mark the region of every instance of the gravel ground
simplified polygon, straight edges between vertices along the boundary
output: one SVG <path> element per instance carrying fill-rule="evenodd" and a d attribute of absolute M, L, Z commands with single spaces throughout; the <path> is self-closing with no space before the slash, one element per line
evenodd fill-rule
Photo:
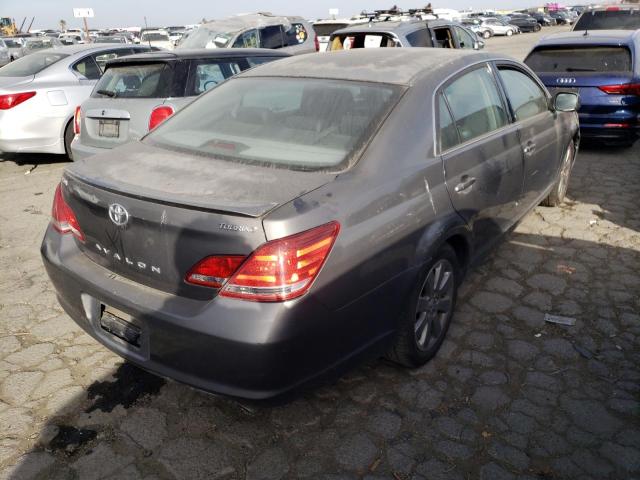
<path fill-rule="evenodd" d="M 305 391 L 283 404 L 245 403 L 205 394 L 155 377 L 128 365 L 84 334 L 60 309 L 39 257 L 39 246 L 48 218 L 53 192 L 65 163 L 55 155 L 0 156 L 0 200 L 5 206 L 0 221 L 0 478 L 21 479 L 323 478 L 460 479 L 640 479 L 640 145 L 628 150 L 595 149 L 581 150 L 571 179 L 568 202 L 560 208 L 536 208 L 481 266 L 472 271 L 462 289 L 454 322 L 438 357 L 420 370 L 408 371 L 378 360 L 362 366 L 337 382 Z M 509 39 L 490 39 L 487 46 L 522 58 L 535 34 Z M 545 312 L 576 318 L 575 326 L 567 327 L 544 323 Z"/>

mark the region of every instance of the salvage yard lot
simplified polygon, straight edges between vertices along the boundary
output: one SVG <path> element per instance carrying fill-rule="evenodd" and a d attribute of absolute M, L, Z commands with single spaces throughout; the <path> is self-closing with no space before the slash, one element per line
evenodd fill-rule
<path fill-rule="evenodd" d="M 169 479 L 174 478 L 356 478 L 497 479 L 634 478 L 640 471 L 640 145 L 628 150 L 589 147 L 579 153 L 565 205 L 560 208 L 537 207 L 483 264 L 474 269 L 463 286 L 450 333 L 435 360 L 413 372 L 379 361 L 369 362 L 335 383 L 309 389 L 280 405 L 240 402 L 201 393 L 182 385 L 149 375 L 127 364 L 86 335 L 61 311 L 40 260 L 39 245 L 48 221 L 53 192 L 65 165 L 61 157 L 40 155 L 0 156 L 0 198 L 4 206 L 0 225 L 0 478 L 115 478 Z M 513 38 L 491 38 L 486 46 L 522 59 L 539 34 L 526 34 Z M 575 326 L 560 326 L 544 322 L 545 313 L 576 318 Z"/>

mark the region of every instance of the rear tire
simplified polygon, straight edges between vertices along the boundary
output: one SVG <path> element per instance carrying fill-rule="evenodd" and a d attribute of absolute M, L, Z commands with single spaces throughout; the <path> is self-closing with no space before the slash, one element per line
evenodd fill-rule
<path fill-rule="evenodd" d="M 513 31 L 511 30 L 507 30 L 506 32 L 506 36 L 510 37 L 511 36 L 513 35 Z"/>
<path fill-rule="evenodd" d="M 73 161 L 73 154 L 71 148 L 71 143 L 75 135 L 74 130 L 73 124 L 73 120 L 74 119 L 70 120 L 65 128 L 63 141 L 64 139 L 65 152 L 69 160 Z"/>
<path fill-rule="evenodd" d="M 542 201 L 542 206 L 555 207 L 561 204 L 564 200 L 568 187 L 572 167 L 576 152 L 575 143 L 571 141 L 565 153 L 557 180 L 548 196 Z"/>
<path fill-rule="evenodd" d="M 400 319 L 396 336 L 394 343 L 387 354 L 387 358 L 396 363 L 413 368 L 421 366 L 433 358 L 441 346 L 448 330 L 455 306 L 458 285 L 462 277 L 461 271 L 456 254 L 452 247 L 446 243 L 422 270 L 411 294 L 408 307 Z"/>

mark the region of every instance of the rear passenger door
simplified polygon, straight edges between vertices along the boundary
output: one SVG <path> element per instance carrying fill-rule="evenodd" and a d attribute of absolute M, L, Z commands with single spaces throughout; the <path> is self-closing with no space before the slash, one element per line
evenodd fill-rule
<path fill-rule="evenodd" d="M 485 250 L 499 235 L 514 224 L 520 213 L 519 201 L 522 189 L 523 171 L 522 151 L 517 126 L 510 124 L 508 112 L 489 64 L 481 64 L 456 76 L 444 85 L 437 94 L 437 102 L 439 133 L 438 142 L 445 173 L 446 184 L 453 206 L 472 228 L 474 236 L 474 246 L 477 251 Z"/>
<path fill-rule="evenodd" d="M 524 156 L 524 178 L 523 201 L 528 206 L 537 203 L 546 190 L 554 181 L 559 167 L 560 157 L 558 146 L 557 131 L 555 127 L 555 113 L 549 108 L 550 101 L 544 89 L 526 72 L 515 65 L 498 65 L 499 76 L 508 102 L 513 120 L 518 128 Z"/>

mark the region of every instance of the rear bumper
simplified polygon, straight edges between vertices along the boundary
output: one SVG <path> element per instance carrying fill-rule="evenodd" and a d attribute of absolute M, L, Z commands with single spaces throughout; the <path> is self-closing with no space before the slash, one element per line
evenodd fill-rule
<path fill-rule="evenodd" d="M 43 153 L 64 154 L 65 150 L 62 135 L 65 125 L 65 119 L 60 117 L 46 117 L 34 114 L 27 109 L 21 109 L 22 105 L 18 105 L 15 109 L 0 111 L 0 151 L 18 153 Z"/>
<path fill-rule="evenodd" d="M 105 152 L 110 149 L 90 146 L 81 143 L 77 134 L 73 140 L 71 144 L 71 149 L 73 156 L 74 161 L 82 160 L 97 154 Z"/>
<path fill-rule="evenodd" d="M 49 226 L 41 248 L 44 264 L 57 293 L 60 304 L 74 321 L 96 340 L 117 354 L 147 370 L 164 377 L 169 377 L 203 390 L 232 396 L 255 399 L 274 397 L 309 381 L 325 372 L 340 371 L 363 353 L 380 353 L 389 340 L 393 330 L 377 333 L 372 329 L 364 341 L 362 335 L 372 318 L 366 306 L 375 302 L 373 295 L 366 297 L 340 312 L 330 311 L 310 294 L 287 303 L 256 303 L 220 297 L 207 301 L 188 299 L 142 286 L 116 275 L 92 262 L 79 250 L 72 236 L 62 236 Z M 131 322 L 141 330 L 140 347 L 135 347 L 101 328 L 100 321 L 103 306 L 110 306 L 132 316 Z"/>

